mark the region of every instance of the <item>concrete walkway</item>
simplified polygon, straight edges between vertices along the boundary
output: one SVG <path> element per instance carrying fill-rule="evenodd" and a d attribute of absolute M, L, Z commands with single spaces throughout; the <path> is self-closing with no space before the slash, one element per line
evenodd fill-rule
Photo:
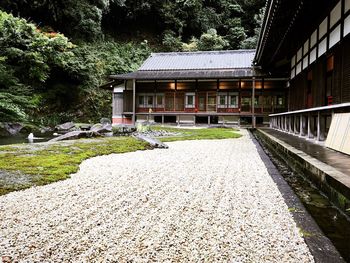
<path fill-rule="evenodd" d="M 243 130 L 244 136 L 238 139 L 202 141 L 186 141 L 169 143 L 169 149 L 145 151 L 97 157 L 83 162 L 78 173 L 70 179 L 41 187 L 36 187 L 0 197 L 0 256 L 6 256 L 20 262 L 279 262 L 315 262 L 278 188 L 271 177 L 254 144 L 247 132 Z"/>
<path fill-rule="evenodd" d="M 293 147 L 317 159 L 322 162 L 331 166 L 341 172 L 345 174 L 349 175 L 349 181 L 350 179 L 350 156 L 333 150 L 326 147 L 321 144 L 317 144 L 317 143 L 298 136 L 272 129 L 268 128 L 262 128 L 263 131 L 275 137 Z"/>

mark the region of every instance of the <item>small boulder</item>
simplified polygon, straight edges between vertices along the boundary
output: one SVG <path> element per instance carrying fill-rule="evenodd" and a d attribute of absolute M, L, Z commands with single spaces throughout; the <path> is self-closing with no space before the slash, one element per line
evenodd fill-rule
<path fill-rule="evenodd" d="M 23 129 L 23 125 L 22 125 L 19 123 L 3 123 L 3 125 L 2 126 L 6 134 L 7 133 L 9 135 L 16 135 Z"/>
<path fill-rule="evenodd" d="M 154 138 L 147 136 L 146 136 L 142 134 L 135 134 L 132 136 L 140 140 L 144 141 L 148 143 L 153 147 L 156 148 L 160 148 L 167 149 L 168 147 L 169 146 L 160 141 Z"/>
<path fill-rule="evenodd" d="M 104 125 L 107 124 L 111 124 L 111 120 L 108 118 L 101 118 L 100 123 Z"/>
<path fill-rule="evenodd" d="M 51 127 L 41 127 L 40 129 L 40 133 L 45 134 L 43 133 L 48 133 L 53 131 L 53 128 Z"/>
<path fill-rule="evenodd" d="M 90 130 L 92 126 L 91 124 L 81 124 L 80 127 L 81 130 L 86 131 Z"/>
<path fill-rule="evenodd" d="M 68 131 L 74 128 L 75 128 L 75 124 L 72 122 L 67 122 L 56 126 L 55 129 L 55 130 L 62 131 Z"/>
<path fill-rule="evenodd" d="M 88 138 L 102 136 L 98 133 L 93 131 L 73 131 L 52 139 L 48 142 L 53 142 L 65 140 L 69 140 L 83 138 Z"/>
<path fill-rule="evenodd" d="M 111 124 L 96 124 L 91 127 L 90 131 L 92 131 L 100 133 L 106 133 L 111 132 L 113 131 L 112 126 Z"/>
<path fill-rule="evenodd" d="M 90 128 L 91 131 L 95 131 L 103 127 L 103 125 L 99 123 L 95 124 Z"/>

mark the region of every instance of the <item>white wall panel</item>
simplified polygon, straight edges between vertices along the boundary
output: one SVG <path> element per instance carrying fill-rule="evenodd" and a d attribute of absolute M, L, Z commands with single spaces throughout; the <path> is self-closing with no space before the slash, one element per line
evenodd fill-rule
<path fill-rule="evenodd" d="M 310 41 L 310 48 L 311 48 L 316 45 L 317 41 L 317 30 L 315 30 L 311 36 Z"/>
<path fill-rule="evenodd" d="M 315 61 L 317 57 L 316 56 L 317 52 L 315 51 L 317 51 L 317 47 L 315 47 L 312 51 L 311 49 L 310 56 L 310 64 Z"/>
<path fill-rule="evenodd" d="M 350 10 L 350 0 L 345 0 L 345 9 L 344 7 L 345 11 L 346 12 Z"/>
<path fill-rule="evenodd" d="M 303 55 L 305 56 L 309 50 L 309 38 L 308 40 L 306 40 L 305 44 L 304 42 Z"/>
<path fill-rule="evenodd" d="M 298 75 L 301 71 L 302 69 L 301 65 L 302 67 L 301 62 L 299 62 L 296 67 L 296 75 Z"/>
<path fill-rule="evenodd" d="M 327 32 L 327 27 L 328 17 L 326 17 L 320 25 L 319 28 L 319 38 L 322 38 Z"/>
<path fill-rule="evenodd" d="M 304 56 L 303 63 L 303 69 L 306 69 L 308 66 L 308 54 L 305 58 Z"/>
<path fill-rule="evenodd" d="M 348 154 L 350 154 L 350 113 L 336 113 L 332 119 L 330 127 L 325 144 L 325 146 L 335 150 L 341 152 Z"/>
<path fill-rule="evenodd" d="M 344 21 L 344 35 L 343 35 L 344 37 L 348 34 L 350 33 L 350 15 L 348 15 Z"/>
<path fill-rule="evenodd" d="M 297 53 L 297 62 L 299 62 L 302 58 L 302 48 L 300 48 Z"/>
<path fill-rule="evenodd" d="M 341 29 L 339 24 L 330 34 L 329 39 L 329 48 L 333 47 L 334 45 L 340 41 L 341 35 Z"/>
<path fill-rule="evenodd" d="M 324 54 L 327 50 L 327 38 L 324 39 L 324 40 L 319 43 L 318 48 L 318 57 L 319 57 Z"/>
<path fill-rule="evenodd" d="M 293 56 L 291 60 L 291 67 L 292 69 L 295 65 L 295 62 L 296 56 Z"/>
<path fill-rule="evenodd" d="M 295 69 L 293 68 L 291 72 L 291 78 L 292 80 L 295 76 Z"/>
<path fill-rule="evenodd" d="M 339 3 L 335 6 L 331 12 L 330 17 L 330 27 L 332 27 L 340 20 L 341 16 L 341 1 L 339 1 Z"/>

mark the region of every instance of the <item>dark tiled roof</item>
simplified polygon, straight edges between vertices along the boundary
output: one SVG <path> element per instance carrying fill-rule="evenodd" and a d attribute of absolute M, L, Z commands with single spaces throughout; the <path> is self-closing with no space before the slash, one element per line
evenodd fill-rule
<path fill-rule="evenodd" d="M 155 53 L 152 53 L 150 57 L 146 60 L 140 68 L 139 71 L 162 70 L 196 70 L 219 69 L 251 68 L 255 54 L 255 50 L 235 50 L 233 51 L 212 51 L 190 52 Z"/>
<path fill-rule="evenodd" d="M 234 51 L 212 51 L 190 52 L 156 53 L 152 53 L 150 57 L 145 61 L 138 71 L 130 73 L 110 76 L 111 79 L 137 79 L 141 80 L 152 79 L 190 79 L 201 78 L 205 79 L 216 78 L 233 78 L 259 76 L 259 72 L 253 72 L 252 64 L 255 54 L 255 50 L 236 50 Z"/>
<path fill-rule="evenodd" d="M 233 70 L 184 70 L 162 71 L 138 71 L 130 73 L 117 75 L 111 75 L 110 78 L 113 79 L 123 79 L 128 80 L 126 79 L 149 80 L 153 80 L 184 79 L 205 79 L 220 78 L 224 79 L 230 78 L 253 77 L 253 69 L 235 69 Z M 254 72 L 254 76 L 258 76 L 262 75 L 258 72 Z"/>

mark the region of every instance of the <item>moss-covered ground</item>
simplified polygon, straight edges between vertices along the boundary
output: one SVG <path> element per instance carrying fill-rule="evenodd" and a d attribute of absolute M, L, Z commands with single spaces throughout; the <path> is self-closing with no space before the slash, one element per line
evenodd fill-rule
<path fill-rule="evenodd" d="M 84 160 L 92 157 L 114 153 L 122 153 L 140 150 L 150 149 L 148 144 L 130 137 L 114 137 L 110 138 L 85 139 L 52 143 L 18 144 L 4 146 L 0 146 L 0 196 L 13 191 L 24 189 L 36 185 L 44 185 L 68 178 L 72 174 L 78 171 L 80 163 Z M 177 133 L 177 136 L 162 138 L 160 139 L 165 142 L 184 140 L 217 139 L 237 138 L 241 136 L 235 130 L 227 128 L 211 128 L 195 129 L 156 127 L 152 127 L 153 130 L 161 129 Z"/>
<path fill-rule="evenodd" d="M 193 140 L 216 139 L 221 139 L 238 138 L 242 136 L 239 134 L 237 129 L 229 128 L 207 128 L 195 129 L 171 127 L 166 127 L 154 126 L 156 127 L 152 127 L 152 129 L 159 130 L 165 130 L 170 132 L 179 133 L 179 135 L 177 136 L 167 137 L 159 139 L 164 142 L 167 142 L 183 140 Z"/>
<path fill-rule="evenodd" d="M 20 145 L 0 146 L 0 195 L 8 193 L 12 191 L 23 189 L 35 185 L 43 185 L 68 178 L 70 174 L 77 172 L 80 164 L 83 160 L 100 155 L 105 155 L 113 153 L 122 153 L 139 150 L 143 150 L 149 148 L 148 144 L 130 137 L 115 137 L 113 138 L 85 139 L 70 141 L 51 143 L 25 144 Z"/>

